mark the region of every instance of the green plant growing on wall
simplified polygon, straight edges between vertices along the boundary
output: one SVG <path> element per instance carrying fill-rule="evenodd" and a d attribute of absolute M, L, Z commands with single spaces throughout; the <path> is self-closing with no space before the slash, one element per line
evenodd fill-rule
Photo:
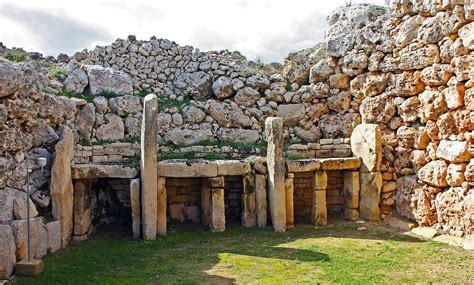
<path fill-rule="evenodd" d="M 3 57 L 13 62 L 17 63 L 24 62 L 27 58 L 28 57 L 26 52 L 24 50 L 20 49 L 13 49 L 11 50 L 7 50 L 1 53 L 0 54 Z"/>
<path fill-rule="evenodd" d="M 123 160 L 123 164 L 130 167 L 134 168 L 138 168 L 140 165 L 140 160 L 141 160 L 140 156 L 136 155 L 135 156 L 127 158 Z"/>
<path fill-rule="evenodd" d="M 57 79 L 61 79 L 66 77 L 67 73 L 67 69 L 64 65 L 63 67 L 59 67 L 52 70 L 48 73 L 48 75 L 50 78 Z"/>

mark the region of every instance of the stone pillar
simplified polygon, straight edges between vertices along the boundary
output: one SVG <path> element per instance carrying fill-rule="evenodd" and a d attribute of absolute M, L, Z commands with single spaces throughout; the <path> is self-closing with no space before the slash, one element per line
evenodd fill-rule
<path fill-rule="evenodd" d="M 158 177 L 157 186 L 157 234 L 160 236 L 166 236 L 167 226 L 167 218 L 166 213 L 167 211 L 166 206 L 167 208 L 166 186 L 165 188 L 166 178 L 164 177 Z"/>
<path fill-rule="evenodd" d="M 256 207 L 256 198 L 255 187 L 254 183 L 255 183 L 253 175 L 249 173 L 243 176 L 243 181 L 242 204 L 242 216 L 241 220 L 244 227 L 255 227 L 257 222 Z"/>
<path fill-rule="evenodd" d="M 144 99 L 144 103 L 141 133 L 141 181 L 142 185 L 141 190 L 142 220 L 142 232 L 144 240 L 155 240 L 157 232 L 157 180 L 157 118 L 158 110 L 157 97 L 153 94 L 149 94 Z"/>
<path fill-rule="evenodd" d="M 220 232 L 225 230 L 225 215 L 224 192 L 224 188 L 212 188 L 211 191 L 210 215 L 210 229 L 214 232 Z"/>
<path fill-rule="evenodd" d="M 130 182 L 130 194 L 131 206 L 132 226 L 133 238 L 135 239 L 139 239 L 141 235 L 141 218 L 140 195 L 140 179 L 136 178 L 138 179 L 132 179 Z"/>
<path fill-rule="evenodd" d="M 286 224 L 287 228 L 294 228 L 294 206 L 293 201 L 294 187 L 293 182 L 294 174 L 292 173 L 288 173 L 285 182 L 285 190 L 286 212 Z"/>
<path fill-rule="evenodd" d="M 343 190 L 345 203 L 344 208 L 344 219 L 354 221 L 359 218 L 359 210 L 358 212 L 359 203 L 360 176 L 360 175 L 358 171 L 344 171 Z"/>
<path fill-rule="evenodd" d="M 257 225 L 259 228 L 263 228 L 267 226 L 267 201 L 266 176 L 261 174 L 255 174 L 255 181 L 256 203 L 256 209 L 257 221 Z"/>
<path fill-rule="evenodd" d="M 78 241 L 85 240 L 91 228 L 92 222 L 92 214 L 90 194 L 89 191 L 90 181 L 79 179 L 74 181 L 74 239 Z"/>
<path fill-rule="evenodd" d="M 327 225 L 327 209 L 326 194 L 327 184 L 328 180 L 326 171 L 315 171 L 313 178 L 313 192 L 312 215 L 312 222 L 316 225 Z"/>
<path fill-rule="evenodd" d="M 51 172 L 51 178 L 50 191 L 52 202 L 52 214 L 54 219 L 60 221 L 61 227 L 61 245 L 63 248 L 67 246 L 72 236 L 73 226 L 73 186 L 71 174 L 71 162 L 74 156 L 74 142 L 72 130 L 68 127 L 64 126 L 61 131 L 61 138 L 55 146 L 55 156 Z"/>
<path fill-rule="evenodd" d="M 286 229 L 286 216 L 285 193 L 285 162 L 283 156 L 283 118 L 271 117 L 266 119 L 265 126 L 265 132 L 267 136 L 268 145 L 267 150 L 268 183 L 268 188 L 270 211 L 272 223 L 275 231 L 280 232 L 284 232 Z"/>
<path fill-rule="evenodd" d="M 211 189 L 209 185 L 210 182 L 209 182 L 207 178 L 203 178 L 203 181 L 201 189 L 201 220 L 202 224 L 206 226 L 209 225 L 210 207 L 210 194 Z"/>
<path fill-rule="evenodd" d="M 359 170 L 360 174 L 360 189 L 359 212 L 361 218 L 372 221 L 380 221 L 380 196 L 382 184 L 382 176 L 380 171 L 382 156 L 382 145 L 381 141 L 382 137 L 379 126 L 375 124 L 360 124 L 354 128 L 351 138 L 351 148 L 354 155 L 363 161 Z"/>

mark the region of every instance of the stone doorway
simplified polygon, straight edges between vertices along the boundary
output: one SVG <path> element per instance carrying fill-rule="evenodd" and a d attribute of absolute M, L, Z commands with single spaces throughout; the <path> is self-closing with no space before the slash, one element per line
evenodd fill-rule
<path fill-rule="evenodd" d="M 202 224 L 201 216 L 202 214 L 201 195 L 202 188 L 206 181 L 202 178 L 167 178 L 165 184 L 167 200 L 167 216 L 170 225 L 197 224 Z"/>
<path fill-rule="evenodd" d="M 225 213 L 225 217 L 227 225 L 241 225 L 242 221 L 242 203 L 243 181 L 242 176 L 224 176 L 224 193 Z"/>

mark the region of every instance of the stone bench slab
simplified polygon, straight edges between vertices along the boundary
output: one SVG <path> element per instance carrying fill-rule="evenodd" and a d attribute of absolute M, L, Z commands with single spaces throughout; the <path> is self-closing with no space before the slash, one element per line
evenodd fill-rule
<path fill-rule="evenodd" d="M 118 165 L 109 165 L 87 164 L 80 164 L 72 167 L 71 171 L 72 179 L 82 179 L 105 178 L 133 178 L 137 177 L 138 169 L 126 166 Z"/>
<path fill-rule="evenodd" d="M 352 157 L 346 158 L 315 158 L 311 159 L 291 160 L 286 160 L 287 171 L 291 173 L 300 172 L 309 172 L 321 170 L 356 170 L 360 167 L 361 163 L 360 158 Z"/>
<path fill-rule="evenodd" d="M 234 175 L 239 176 L 245 175 L 251 171 L 251 167 L 249 161 L 231 160 L 218 160 L 214 161 L 198 160 L 167 160 L 158 162 L 158 175 L 164 177 L 182 178 L 187 177 L 210 177 Z"/>

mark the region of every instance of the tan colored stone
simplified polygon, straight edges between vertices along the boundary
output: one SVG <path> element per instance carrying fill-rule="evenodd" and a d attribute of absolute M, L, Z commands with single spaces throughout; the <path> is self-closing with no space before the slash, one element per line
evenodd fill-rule
<path fill-rule="evenodd" d="M 287 228 L 293 228 L 294 226 L 294 208 L 293 197 L 294 191 L 293 182 L 293 178 L 289 177 L 285 179 L 285 191 L 286 211 L 286 224 Z"/>
<path fill-rule="evenodd" d="M 417 172 L 418 178 L 422 181 L 430 185 L 438 187 L 444 187 L 448 186 L 446 179 L 447 171 L 447 165 L 445 161 L 441 160 L 435 160 L 437 161 L 432 161 L 427 164 L 423 167 Z"/>
<path fill-rule="evenodd" d="M 193 160 L 191 161 L 181 161 L 172 160 L 168 161 L 162 161 L 158 162 L 158 167 L 159 175 L 165 177 L 173 177 L 177 178 L 184 177 L 216 177 L 218 173 L 218 166 L 216 161 Z"/>
<path fill-rule="evenodd" d="M 381 189 L 383 180 L 381 172 L 360 172 L 360 195 L 359 206 L 360 218 L 371 221 L 380 221 L 380 208 L 379 206 Z"/>
<path fill-rule="evenodd" d="M 344 211 L 344 219 L 347 220 L 351 221 L 355 221 L 359 219 L 359 211 L 357 209 L 345 208 Z"/>
<path fill-rule="evenodd" d="M 345 157 L 343 158 L 325 158 L 319 159 L 321 163 L 321 170 L 354 170 L 358 169 L 361 165 L 361 159 L 360 159 L 356 157 Z"/>
<path fill-rule="evenodd" d="M 350 78 L 350 77 L 344 74 L 340 73 L 336 74 L 334 74 L 329 77 L 329 83 L 331 88 L 346 90 L 349 88 Z"/>
<path fill-rule="evenodd" d="M 166 182 L 166 178 L 162 177 L 158 177 L 157 186 L 157 234 L 160 236 L 166 236 L 167 224 L 167 197 L 165 184 Z"/>
<path fill-rule="evenodd" d="M 158 190 L 157 179 L 158 175 L 157 166 L 157 119 L 158 103 L 156 95 L 152 94 L 148 94 L 144 99 L 143 115 L 141 131 L 141 159 L 140 163 L 141 175 L 141 185 L 142 225 L 142 235 L 145 240 L 155 240 L 157 232 L 157 217 L 158 209 L 157 204 Z"/>
<path fill-rule="evenodd" d="M 413 234 L 424 237 L 425 238 L 431 239 L 435 237 L 438 233 L 436 229 L 428 227 L 416 227 L 411 230 L 411 231 Z"/>
<path fill-rule="evenodd" d="M 245 161 L 231 160 L 218 160 L 216 161 L 217 165 L 217 175 L 220 176 L 224 176 L 237 175 L 242 176 L 247 174 L 250 173 L 251 169 L 250 163 Z"/>
<path fill-rule="evenodd" d="M 89 188 L 90 184 L 88 181 L 80 180 L 75 180 L 74 187 L 74 231 L 73 229 L 74 236 L 82 236 L 88 234 L 92 224 L 92 210 L 91 199 L 89 191 L 91 191 Z"/>
<path fill-rule="evenodd" d="M 72 179 L 84 179 L 107 178 L 135 178 L 138 173 L 137 169 L 125 166 L 117 165 L 109 165 L 87 164 L 77 164 L 72 167 Z"/>
<path fill-rule="evenodd" d="M 31 254 L 31 258 L 42 258 L 47 252 L 48 240 L 47 233 L 41 218 L 37 217 L 39 218 L 30 219 L 30 234 Z M 27 232 L 27 220 L 14 220 L 11 225 L 16 244 L 16 252 L 17 260 L 21 260 L 28 257 Z"/>
<path fill-rule="evenodd" d="M 61 249 L 61 241 L 60 226 L 60 222 L 58 221 L 54 221 L 46 224 L 45 226 L 47 233 L 47 245 L 49 252 L 53 253 Z"/>
<path fill-rule="evenodd" d="M 242 205 L 242 225 L 245 227 L 255 227 L 257 222 L 256 206 L 256 202 L 255 181 L 253 175 L 248 174 L 243 177 L 243 182 Z"/>
<path fill-rule="evenodd" d="M 27 210 L 26 197 L 22 196 L 21 197 L 17 197 L 14 201 L 13 206 L 14 215 L 17 220 L 20 220 L 27 219 Z M 35 218 L 38 214 L 36 207 L 32 200 L 28 198 L 28 201 L 30 209 L 30 218 Z"/>
<path fill-rule="evenodd" d="M 362 162 L 360 170 L 366 172 L 371 172 L 380 170 L 382 155 L 381 132 L 379 126 L 374 124 L 359 124 L 354 130 L 351 136 L 351 148 L 354 156 L 361 158 Z"/>
<path fill-rule="evenodd" d="M 211 189 L 211 193 L 210 214 L 210 222 L 209 220 L 210 229 L 214 232 L 220 232 L 225 230 L 225 223 L 226 225 L 225 216 L 224 193 L 224 189 L 220 188 Z"/>
<path fill-rule="evenodd" d="M 0 244 L 0 279 L 6 279 L 10 277 L 13 273 L 15 264 L 17 259 L 15 253 L 16 247 L 12 229 L 10 225 L 0 225 L 0 240 L 2 241 Z"/>
<path fill-rule="evenodd" d="M 438 46 L 435 44 L 427 44 L 427 45 L 420 43 L 413 43 L 400 51 L 400 60 L 399 67 L 403 70 L 420 69 L 431 65 L 440 61 L 440 58 Z"/>
<path fill-rule="evenodd" d="M 201 192 L 201 223 L 206 226 L 208 226 L 210 222 L 210 210 L 211 188 L 210 188 L 208 183 L 202 183 Z"/>
<path fill-rule="evenodd" d="M 320 190 L 314 189 L 313 195 L 312 210 L 312 223 L 316 225 L 326 225 L 327 223 L 327 211 L 326 194 L 326 190 Z"/>
<path fill-rule="evenodd" d="M 452 110 L 460 107 L 464 104 L 463 99 L 464 101 L 465 88 L 463 84 L 455 84 L 457 85 L 446 87 L 448 88 L 443 89 L 443 93 L 446 101 L 447 107 Z"/>
<path fill-rule="evenodd" d="M 358 171 L 346 171 L 345 173 L 344 171 L 343 189 L 345 204 L 345 208 L 357 209 L 359 206 L 360 179 L 360 176 Z"/>
<path fill-rule="evenodd" d="M 306 172 L 319 170 L 321 164 L 319 160 L 313 159 L 304 159 L 300 160 L 290 160 L 286 161 L 286 164 L 288 172 L 292 173 L 299 172 Z"/>
<path fill-rule="evenodd" d="M 62 130 L 61 139 L 55 146 L 56 153 L 52 168 L 51 177 L 51 183 L 50 190 L 52 201 L 52 213 L 55 220 L 59 220 L 61 224 L 61 245 L 64 249 L 71 239 L 73 228 L 73 187 L 71 173 L 71 162 L 74 156 L 74 142 L 72 130 L 66 126 Z"/>
<path fill-rule="evenodd" d="M 284 232 L 286 229 L 286 218 L 285 195 L 285 162 L 283 156 L 283 119 L 279 118 L 271 117 L 266 119 L 265 124 L 265 131 L 267 135 L 268 146 L 267 151 L 268 185 L 269 203 L 272 222 L 275 231 L 280 232 Z"/>
<path fill-rule="evenodd" d="M 448 165 L 447 172 L 446 180 L 448 184 L 448 185 L 454 187 L 461 186 L 461 185 L 463 181 L 464 183 L 465 179 L 464 173 L 466 168 L 466 163 L 461 163 L 455 164 L 453 163 Z"/>
<path fill-rule="evenodd" d="M 131 208 L 132 224 L 132 228 L 133 238 L 135 239 L 139 239 L 141 235 L 141 218 L 140 195 L 140 179 L 136 178 L 138 179 L 134 179 L 130 180 L 130 196 Z"/>
<path fill-rule="evenodd" d="M 447 106 L 444 97 L 443 93 L 433 90 L 426 90 L 419 95 L 419 99 L 421 103 L 421 107 L 419 111 L 419 116 L 423 122 L 430 120 L 437 120 L 440 115 L 447 111 Z"/>
<path fill-rule="evenodd" d="M 255 174 L 255 180 L 256 202 L 257 225 L 259 228 L 263 228 L 267 226 L 267 198 L 266 179 L 265 175 L 257 174 Z"/>
<path fill-rule="evenodd" d="M 451 162 L 466 162 L 470 160 L 469 143 L 466 141 L 461 142 L 457 141 L 453 141 L 441 140 L 437 148 L 436 152 L 436 156 Z"/>

